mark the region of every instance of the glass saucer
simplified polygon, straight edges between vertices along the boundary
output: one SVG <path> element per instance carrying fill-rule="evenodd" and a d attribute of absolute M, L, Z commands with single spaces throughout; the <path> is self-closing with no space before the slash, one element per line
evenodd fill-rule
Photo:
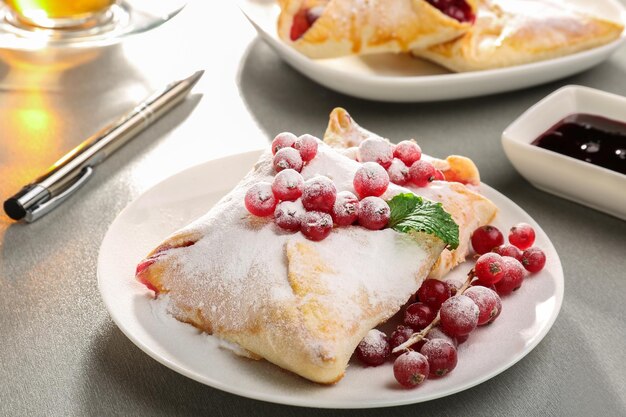
<path fill-rule="evenodd" d="M 46 47 L 60 48 L 93 47 L 105 46 L 120 42 L 123 38 L 150 30 L 159 26 L 172 18 L 186 5 L 186 1 L 180 0 L 123 0 L 116 3 L 100 18 L 98 24 L 87 28 L 59 29 L 45 29 L 24 24 L 17 20 L 6 6 L 0 3 L 0 49 L 25 50 L 34 50 Z"/>

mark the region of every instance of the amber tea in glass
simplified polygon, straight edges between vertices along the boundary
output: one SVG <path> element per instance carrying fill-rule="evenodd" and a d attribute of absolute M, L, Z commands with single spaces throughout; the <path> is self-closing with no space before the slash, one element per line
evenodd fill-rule
<path fill-rule="evenodd" d="M 6 5 L 10 8 L 15 18 L 21 22 L 28 25 L 46 28 L 63 28 L 84 27 L 98 24 L 105 15 L 107 11 L 116 1 L 114 0 L 5 0 Z"/>

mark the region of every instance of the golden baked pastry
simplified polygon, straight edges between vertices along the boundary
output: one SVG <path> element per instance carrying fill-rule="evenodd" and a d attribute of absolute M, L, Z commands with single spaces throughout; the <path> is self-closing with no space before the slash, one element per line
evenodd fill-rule
<path fill-rule="evenodd" d="M 365 54 L 385 52 L 408 52 L 417 48 L 424 48 L 456 38 L 468 30 L 474 18 L 475 9 L 474 0 L 456 0 L 440 10 L 425 0 L 279 0 L 281 11 L 278 22 L 278 34 L 282 40 L 311 58 L 329 58 L 355 54 Z"/>
<path fill-rule="evenodd" d="M 450 270 L 465 260 L 470 251 L 470 236 L 475 229 L 492 221 L 497 213 L 497 207 L 489 200 L 470 188 L 480 184 L 480 179 L 478 171 L 475 165 L 469 158 L 453 155 L 443 160 L 422 155 L 422 159 L 427 159 L 444 174 L 446 181 L 435 181 L 427 187 L 420 188 L 410 185 L 405 186 L 415 194 L 443 204 L 444 209 L 450 214 L 459 226 L 459 247 L 453 250 L 445 249 L 428 275 L 432 278 L 441 278 Z M 324 141 L 337 149 L 343 149 L 347 156 L 355 158 L 357 153 L 353 151 L 363 140 L 371 138 L 386 140 L 362 127 L 355 122 L 345 109 L 335 108 L 330 115 L 328 126 L 324 136 Z"/>
<path fill-rule="evenodd" d="M 137 279 L 152 289 L 167 302 L 167 309 L 175 318 L 237 345 L 249 352 L 249 357 L 262 358 L 315 382 L 330 384 L 342 378 L 352 353 L 367 332 L 396 313 L 420 285 L 446 244 L 434 236 L 419 233 L 407 234 L 388 229 L 373 231 L 355 226 L 334 228 L 325 240 L 318 242 L 309 241 L 300 233 L 288 233 L 278 228 L 271 219 L 252 216 L 244 207 L 244 196 L 249 188 L 260 181 L 271 181 L 275 173 L 272 164 L 272 155 L 268 152 L 263 155 L 250 173 L 204 216 L 171 236 L 150 253 L 137 269 Z M 317 156 L 301 170 L 305 180 L 322 173 L 332 179 L 338 191 L 351 190 L 354 174 L 361 165 L 320 142 Z M 391 183 L 384 198 L 409 191 Z"/>
<path fill-rule="evenodd" d="M 617 39 L 623 31 L 623 24 L 595 17 L 563 3 L 549 0 L 479 0 L 476 22 L 466 34 L 457 39 L 427 48 L 416 48 L 414 55 L 431 60 L 455 72 L 483 70 L 524 64 L 567 55 L 609 43 Z"/>

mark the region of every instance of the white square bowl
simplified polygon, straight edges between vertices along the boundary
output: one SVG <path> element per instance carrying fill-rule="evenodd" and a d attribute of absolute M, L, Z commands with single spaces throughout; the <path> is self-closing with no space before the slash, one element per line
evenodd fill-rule
<path fill-rule="evenodd" d="M 591 114 L 626 123 L 626 97 L 621 96 L 586 87 L 571 85 L 559 89 L 546 97 L 530 108 L 503 131 L 502 142 L 505 153 L 518 172 L 537 188 L 626 220 L 626 175 L 530 144 L 537 138 L 567 116 L 578 113 Z"/>

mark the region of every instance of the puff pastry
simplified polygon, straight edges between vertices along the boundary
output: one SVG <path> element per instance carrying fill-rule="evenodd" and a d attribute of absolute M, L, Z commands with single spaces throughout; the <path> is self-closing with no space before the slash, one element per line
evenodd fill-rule
<path fill-rule="evenodd" d="M 549 59 L 574 53 L 606 44 L 618 38 L 623 30 L 622 24 L 594 17 L 556 0 L 479 0 L 477 18 L 471 29 L 461 38 L 427 48 L 417 48 L 413 53 L 417 56 L 426 58 L 456 72 L 482 70 L 524 64 Z"/>
<path fill-rule="evenodd" d="M 497 207 L 489 200 L 470 188 L 480 184 L 480 179 L 478 171 L 474 163 L 468 158 L 455 155 L 449 156 L 446 160 L 436 159 L 423 154 L 422 158 L 430 160 L 433 164 L 444 173 L 446 181 L 435 181 L 427 187 L 421 188 L 410 185 L 406 186 L 413 193 L 437 202 L 441 202 L 445 210 L 450 213 L 455 221 L 459 226 L 459 246 L 454 250 L 445 249 L 440 256 L 430 272 L 429 277 L 440 279 L 453 268 L 465 260 L 470 251 L 469 243 L 471 234 L 476 228 L 490 223 L 497 213 Z M 370 138 L 385 139 L 359 126 L 343 108 L 336 108 L 330 114 L 329 123 L 324 138 L 325 142 L 338 149 L 344 149 L 345 154 L 356 159 L 356 147 L 364 140 Z"/>
<path fill-rule="evenodd" d="M 373 232 L 360 227 L 335 228 L 325 240 L 316 243 L 306 240 L 301 233 L 291 234 L 278 230 L 271 219 L 251 216 L 244 207 L 244 196 L 250 186 L 259 181 L 271 181 L 274 174 L 271 152 L 262 156 L 250 174 L 203 217 L 174 234 L 150 253 L 137 269 L 137 279 L 152 289 L 167 302 L 167 309 L 176 318 L 242 347 L 254 358 L 262 358 L 315 382 L 329 384 L 341 379 L 353 351 L 368 331 L 397 312 L 421 283 L 445 246 L 437 237 L 419 233 L 408 235 L 388 229 Z M 352 190 L 352 180 L 359 164 L 320 142 L 317 156 L 301 171 L 305 179 L 321 174 L 331 177 L 339 190 Z M 384 195 L 386 199 L 407 190 L 392 184 Z"/>
<path fill-rule="evenodd" d="M 456 0 L 458 6 L 444 10 L 448 15 L 424 0 L 279 0 L 281 11 L 278 22 L 278 33 L 281 39 L 311 58 L 329 58 L 355 54 L 366 54 L 384 52 L 408 52 L 417 48 L 424 48 L 456 38 L 468 30 L 474 17 L 475 7 L 475 0 Z"/>

